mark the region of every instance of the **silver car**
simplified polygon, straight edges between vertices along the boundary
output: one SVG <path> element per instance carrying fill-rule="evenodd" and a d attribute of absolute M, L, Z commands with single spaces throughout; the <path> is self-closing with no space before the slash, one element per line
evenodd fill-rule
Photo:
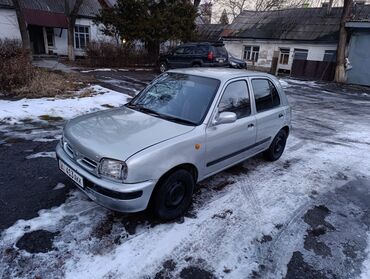
<path fill-rule="evenodd" d="M 262 152 L 267 160 L 273 161 L 279 159 L 283 152 L 291 126 L 291 110 L 281 85 L 275 77 L 264 73 L 230 69 L 193 68 L 172 70 L 159 76 L 127 104 L 119 108 L 84 115 L 68 121 L 64 129 L 62 139 L 56 148 L 59 168 L 73 180 L 78 187 L 97 203 L 110 209 L 122 212 L 135 212 L 144 210 L 149 207 L 159 218 L 167 220 L 176 218 L 184 213 L 190 205 L 196 183 L 206 178 Z"/>

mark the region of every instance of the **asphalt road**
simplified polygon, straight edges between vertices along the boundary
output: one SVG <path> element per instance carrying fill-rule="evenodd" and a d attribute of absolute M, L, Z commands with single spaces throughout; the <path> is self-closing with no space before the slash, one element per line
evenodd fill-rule
<path fill-rule="evenodd" d="M 342 170 L 330 174 L 333 178 L 329 183 L 336 183 L 330 188 L 335 190 L 325 193 L 319 193 L 314 190 L 310 193 L 311 201 L 296 209 L 288 223 L 276 225 L 276 231 L 274 235 L 267 234 L 259 240 L 260 250 L 258 266 L 251 274 L 245 276 L 252 278 L 272 278 L 281 271 L 281 264 L 286 268 L 285 278 L 354 278 L 360 275 L 362 264 L 366 257 L 367 235 L 370 230 L 370 175 L 350 175 L 354 170 L 348 169 L 348 173 Z M 40 210 L 53 208 L 63 204 L 69 198 L 73 198 L 74 186 L 58 169 L 55 159 L 48 157 L 44 158 L 26 159 L 30 154 L 53 151 L 57 141 L 37 142 L 13 137 L 0 132 L 0 232 L 5 230 L 21 219 L 27 220 L 38 216 Z M 293 123 L 294 128 L 293 135 L 300 140 L 296 145 L 290 147 L 291 151 L 302 148 L 306 141 L 328 144 L 333 146 L 359 144 L 370 149 L 369 138 L 359 138 L 357 142 L 342 137 L 338 132 L 343 124 L 363 122 L 365 117 L 369 117 L 370 107 L 370 98 L 361 87 L 344 87 L 333 84 L 305 84 L 292 82 L 286 90 L 296 113 Z M 33 273 L 25 267 L 22 272 L 16 249 L 25 250 L 32 254 L 44 253 L 53 249 L 53 239 L 57 234 L 43 230 L 26 233 L 14 246 L 0 252 L 8 268 L 0 277 L 6 278 L 16 275 L 26 276 Z M 153 73 L 135 72 L 120 72 L 93 72 L 92 74 L 105 86 L 118 91 L 131 94 L 138 91 L 154 77 Z M 184 278 L 218 278 L 214 273 L 192 259 L 188 259 L 189 264 L 176 274 L 176 258 L 167 260 L 154 276 L 156 278 L 171 278 L 177 276 Z M 121 215 L 111 214 L 107 221 L 108 232 L 105 227 L 95 232 L 102 237 L 106 234 L 110 234 L 115 223 L 122 223 L 128 232 L 134 234 L 137 227 L 148 221 L 153 227 L 159 223 L 145 214 Z M 239 175 L 248 171 L 244 167 L 236 166 L 222 175 Z M 284 163 L 283 170 L 289 172 L 290 167 L 300 161 L 300 157 Z M 290 245 L 293 238 L 303 238 L 303 243 Z M 54 129 L 59 129 L 62 123 L 53 123 Z M 27 123 L 33 128 L 38 127 L 38 123 Z M 221 191 L 227 183 L 218 185 Z M 225 268 L 224 273 L 226 279 L 229 271 Z M 190 210 L 189 217 L 196 218 Z M 288 262 L 282 260 L 289 256 Z M 56 273 L 58 278 L 63 273 Z M 184 220 L 177 220 L 180 224 Z"/>

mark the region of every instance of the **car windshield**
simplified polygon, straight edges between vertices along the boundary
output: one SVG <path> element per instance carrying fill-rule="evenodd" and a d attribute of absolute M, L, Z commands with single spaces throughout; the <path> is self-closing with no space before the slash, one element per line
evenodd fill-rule
<path fill-rule="evenodd" d="M 177 73 L 165 73 L 158 78 L 130 102 L 127 107 L 155 116 L 185 125 L 199 125 L 203 120 L 219 87 L 219 80 L 209 78 Z"/>

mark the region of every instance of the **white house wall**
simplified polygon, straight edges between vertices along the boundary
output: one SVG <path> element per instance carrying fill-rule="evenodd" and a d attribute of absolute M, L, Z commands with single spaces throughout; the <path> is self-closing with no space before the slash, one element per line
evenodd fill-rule
<path fill-rule="evenodd" d="M 21 37 L 17 20 L 15 10 L 11 9 L 0 9 L 0 39 L 17 39 L 21 40 Z M 52 50 L 54 54 L 63 55 L 67 55 L 68 52 L 67 47 L 67 29 L 54 28 L 54 47 L 49 47 L 49 50 Z M 114 41 L 113 37 L 104 36 L 99 30 L 99 26 L 94 24 L 91 19 L 81 18 L 76 19 L 76 25 L 83 25 L 90 26 L 90 41 Z M 75 55 L 84 55 L 83 50 L 79 49 L 75 49 Z"/>
<path fill-rule="evenodd" d="M 274 52 L 274 51 L 278 51 L 282 48 L 290 48 L 289 61 L 288 65 L 279 65 L 278 68 L 290 70 L 293 60 L 294 53 L 294 49 L 308 49 L 308 55 L 307 60 L 316 61 L 323 61 L 324 54 L 326 50 L 336 50 L 336 44 L 313 44 L 292 42 L 280 41 L 252 40 L 230 40 L 224 39 L 225 46 L 228 51 L 234 56 L 243 60 L 244 46 L 260 46 L 258 61 L 254 63 L 255 66 L 263 68 L 270 69 Z M 250 65 L 252 65 L 252 62 L 248 61 L 246 62 Z"/>
<path fill-rule="evenodd" d="M 55 45 L 53 49 L 52 47 L 53 52 L 59 55 L 67 55 L 68 53 L 67 40 L 67 29 L 62 29 L 62 33 L 60 28 L 54 28 L 54 43 Z M 76 21 L 76 25 L 81 25 L 90 26 L 90 41 L 113 41 L 115 40 L 111 37 L 103 35 L 100 31 L 98 25 L 95 25 L 91 19 L 82 18 L 78 18 Z M 75 54 L 80 56 L 84 56 L 84 51 L 80 49 L 75 49 Z"/>
<path fill-rule="evenodd" d="M 21 37 L 19 29 L 16 15 L 15 10 L 7 9 L 0 9 L 0 39 L 21 39 Z"/>

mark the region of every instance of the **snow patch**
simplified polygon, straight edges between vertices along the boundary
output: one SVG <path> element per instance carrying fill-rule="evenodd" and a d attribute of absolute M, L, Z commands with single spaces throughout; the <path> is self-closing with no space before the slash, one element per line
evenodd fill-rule
<path fill-rule="evenodd" d="M 109 68 L 97 68 L 99 69 L 85 70 L 80 71 L 83 73 L 98 72 L 103 72 L 116 71 L 116 70 Z"/>
<path fill-rule="evenodd" d="M 370 232 L 368 235 L 368 241 L 367 239 L 368 246 L 366 251 L 367 255 L 367 257 L 363 263 L 362 271 L 359 279 L 369 279 L 370 277 Z"/>
<path fill-rule="evenodd" d="M 51 158 L 56 159 L 56 153 L 54 152 L 38 152 L 40 153 L 32 154 L 26 157 L 26 159 L 45 158 L 49 158 L 47 157 Z"/>
<path fill-rule="evenodd" d="M 106 109 L 102 105 L 108 104 L 117 107 L 126 103 L 129 96 L 97 85 L 94 85 L 87 88 L 103 94 L 100 94 L 88 97 L 64 99 L 53 98 L 23 99 L 15 101 L 0 100 L 0 121 L 10 124 L 18 123 L 24 119 L 36 121 L 40 121 L 40 116 L 60 117 L 64 119 L 69 119 L 79 115 L 98 110 Z"/>
<path fill-rule="evenodd" d="M 53 190 L 57 190 L 62 189 L 65 187 L 65 184 L 61 183 L 58 183 L 53 189 Z"/>

